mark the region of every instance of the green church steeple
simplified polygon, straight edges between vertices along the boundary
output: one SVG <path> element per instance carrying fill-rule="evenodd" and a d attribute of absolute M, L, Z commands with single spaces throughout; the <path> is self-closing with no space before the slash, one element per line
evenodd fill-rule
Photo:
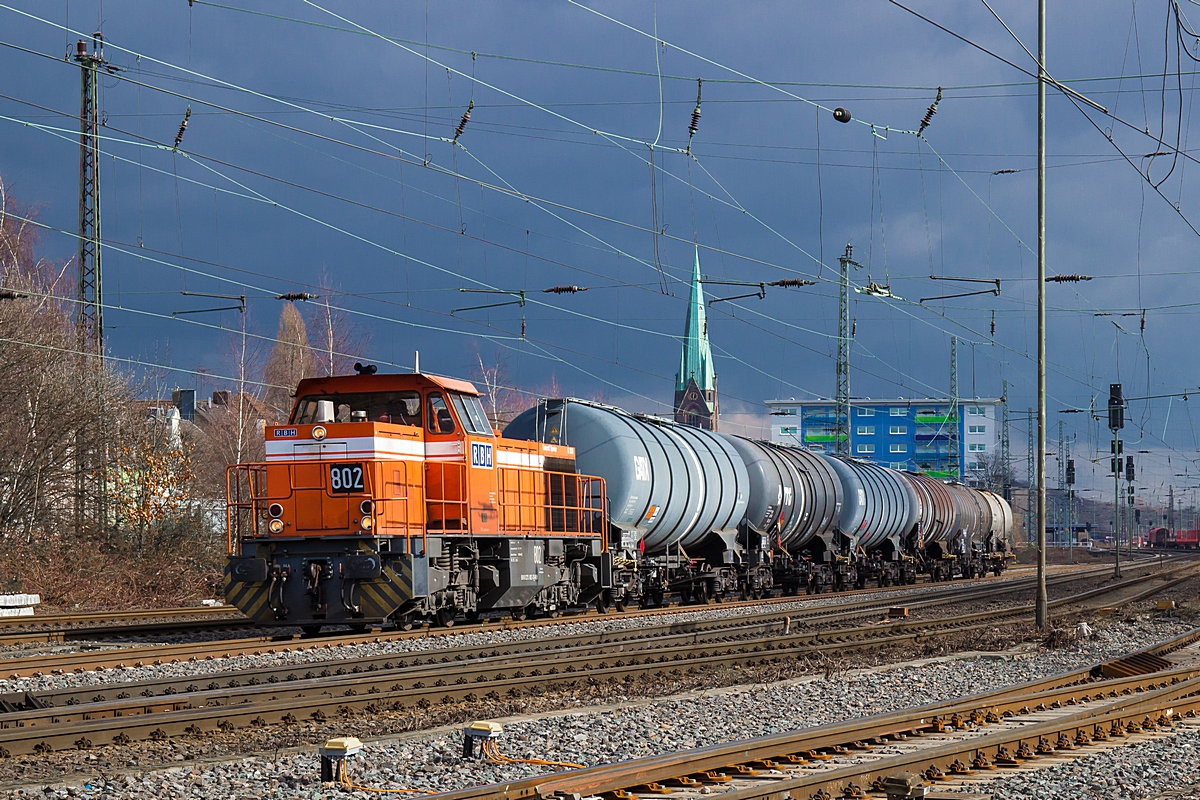
<path fill-rule="evenodd" d="M 695 256 L 693 274 L 686 320 L 684 340 L 679 370 L 676 377 L 676 391 L 684 391 L 690 378 L 694 378 L 698 388 L 703 391 L 715 391 L 715 373 L 713 369 L 711 351 L 707 328 L 706 309 L 699 260 L 698 249 Z"/>
<path fill-rule="evenodd" d="M 696 253 L 679 370 L 676 376 L 676 386 L 674 408 L 674 420 L 679 423 L 717 431 L 718 415 L 717 377 L 714 368 L 707 327 L 706 310 L 698 252 L 698 248 Z"/>

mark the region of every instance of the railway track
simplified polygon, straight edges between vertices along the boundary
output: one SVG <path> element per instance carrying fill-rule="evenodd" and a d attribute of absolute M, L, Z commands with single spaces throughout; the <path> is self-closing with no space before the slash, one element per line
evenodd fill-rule
<path fill-rule="evenodd" d="M 117 669 L 242 656 L 256 656 L 457 634 L 475 631 L 500 631 L 558 626 L 568 622 L 592 622 L 610 619 L 650 619 L 715 609 L 763 609 L 765 614 L 801 616 L 828 608 L 836 598 L 840 609 L 886 608 L 890 604 L 907 604 L 911 607 L 925 599 L 967 597 L 977 588 L 1009 593 L 1029 588 L 1034 580 L 1033 575 L 979 579 L 969 583 L 926 584 L 906 589 L 873 589 L 833 596 L 804 597 L 776 597 L 753 601 L 741 601 L 714 606 L 675 606 L 627 611 L 621 614 L 582 613 L 553 619 L 517 621 L 509 619 L 491 620 L 448 628 L 428 627 L 411 631 L 381 631 L 359 634 L 302 637 L 298 635 L 263 635 L 229 640 L 79 651 L 0 658 L 0 675 L 12 679 L 42 674 Z M 1051 585 L 1108 575 L 1110 569 L 1105 566 L 1080 567 L 1054 572 L 1049 579 Z M 1127 569 L 1135 571 L 1154 568 L 1159 563 L 1156 559 L 1132 563 Z M 776 610 L 781 606 L 790 607 L 799 604 L 811 604 L 791 612 Z M 879 599 L 879 594 L 886 594 L 888 599 Z"/>
<path fill-rule="evenodd" d="M 24 617 L 0 618 L 0 647 L 43 643 L 50 644 L 71 642 L 184 634 L 212 630 L 236 630 L 252 628 L 253 624 L 237 609 L 230 606 L 95 612 L 61 613 Z M 602 616 L 591 610 L 584 612 L 570 612 L 551 620 L 529 620 L 520 622 L 506 619 L 475 623 L 490 625 L 494 628 L 526 627 L 531 624 L 554 624 L 555 620 Z M 729 607 L 795 600 L 786 596 L 752 601 L 737 601 L 724 604 Z M 1051 573 L 1066 572 L 1080 572 L 1100 567 L 1058 565 L 1051 568 Z M 1018 567 L 1009 570 L 1003 578 L 992 577 L 979 579 L 985 581 L 1008 580 L 1016 573 L 1032 572 L 1030 567 Z M 886 591 L 896 591 L 897 586 L 885 589 L 864 589 L 843 593 L 838 596 L 855 596 Z M 662 611 L 662 608 L 624 612 L 628 615 Z M 668 609 L 677 610 L 686 606 L 671 605 Z M 260 641 L 280 637 L 259 637 Z M 923 588 L 937 584 L 924 583 Z"/>
<path fill-rule="evenodd" d="M 1029 605 L 919 621 L 905 621 L 822 630 L 792 631 L 792 620 L 758 618 L 714 621 L 650 631 L 641 629 L 597 636 L 522 642 L 512 645 L 440 650 L 338 662 L 338 667 L 312 668 L 311 674 L 301 674 L 302 666 L 261 672 L 241 671 L 222 687 L 214 677 L 208 685 L 203 678 L 131 684 L 5 698 L 17 711 L 0 716 L 0 751 L 12 755 L 114 744 L 276 723 L 291 724 L 445 704 L 647 679 L 699 674 L 733 666 L 767 666 L 813 655 L 918 643 L 930 637 L 1018 622 L 1030 617 Z M 1128 603 L 1192 577 L 1195 565 L 1180 565 L 1172 582 L 1153 582 L 1160 575 L 1150 574 L 1053 601 L 1055 606 L 1087 603 L 1119 595 Z M 825 610 L 828 621 L 856 611 Z M 961 588 L 951 600 L 962 600 Z"/>
<path fill-rule="evenodd" d="M 625 798 L 669 796 L 685 800 L 718 791 L 731 800 L 766 798 L 862 798 L 894 785 L 897 796 L 923 797 L 923 787 L 967 779 L 972 775 L 992 775 L 1039 759 L 1062 758 L 1087 752 L 1090 747 L 1140 732 L 1166 729 L 1200 712 L 1200 667 L 1174 667 L 1164 656 L 1200 641 L 1200 628 L 1175 639 L 1119 659 L 1035 681 L 967 697 L 851 721 L 834 723 L 775 735 L 435 795 L 438 800 L 512 800 L 598 796 Z"/>

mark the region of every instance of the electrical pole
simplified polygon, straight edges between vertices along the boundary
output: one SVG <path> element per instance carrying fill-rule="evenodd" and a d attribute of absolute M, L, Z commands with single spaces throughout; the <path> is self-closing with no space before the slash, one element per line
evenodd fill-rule
<path fill-rule="evenodd" d="M 84 372 L 95 376 L 95 402 L 99 405 L 104 368 L 101 230 L 101 210 L 99 184 L 100 151 L 99 146 L 99 70 L 108 66 L 104 60 L 102 33 L 95 32 L 90 54 L 85 40 L 78 40 L 73 60 L 81 67 L 80 139 L 80 185 L 78 217 L 77 290 L 76 336 Z M 107 461 L 102 433 L 93 440 L 78 432 L 75 438 L 75 459 L 76 481 L 75 514 L 76 533 L 83 534 L 87 521 L 88 494 L 94 494 L 95 523 L 102 529 L 107 525 Z"/>
<path fill-rule="evenodd" d="M 1046 494 L 1045 487 L 1046 465 L 1046 365 L 1045 232 L 1046 200 L 1045 196 L 1046 166 L 1046 0 L 1039 0 L 1038 51 L 1038 177 L 1037 185 L 1038 248 L 1037 403 L 1037 454 L 1036 458 L 1038 483 L 1037 506 L 1037 532 L 1038 540 L 1037 589 L 1035 609 L 1036 626 L 1043 629 L 1049 624 L 1049 610 L 1046 583 Z"/>
<path fill-rule="evenodd" d="M 1127 522 L 1128 534 L 1128 555 L 1132 560 L 1133 550 L 1133 541 L 1137 531 L 1137 522 L 1134 509 L 1135 479 L 1135 465 L 1133 455 L 1127 455 L 1125 461 L 1125 475 L 1127 483 L 1128 503 Z"/>
<path fill-rule="evenodd" d="M 104 66 L 102 34 L 93 33 L 93 51 L 89 54 L 84 39 L 77 42 L 74 58 L 81 68 L 80 145 L 80 175 L 78 264 L 78 287 L 77 332 L 80 350 L 88 354 L 103 355 L 103 319 L 101 253 L 101 223 L 99 181 L 99 114 L 98 105 L 99 69 Z"/>
<path fill-rule="evenodd" d="M 1173 537 L 1175 530 L 1175 506 L 1173 492 L 1173 486 L 1169 486 L 1169 493 L 1168 527 Z"/>
<path fill-rule="evenodd" d="M 1064 439 L 1064 422 L 1060 419 L 1058 426 L 1058 446 L 1056 460 L 1058 471 L 1057 482 L 1059 491 L 1059 495 L 1056 501 L 1057 511 L 1055 515 L 1060 532 L 1065 532 L 1065 496 L 1066 484 L 1065 475 L 1066 463 Z M 1059 537 L 1056 533 L 1054 545 L 1059 546 Z"/>
<path fill-rule="evenodd" d="M 1035 429 L 1036 418 L 1032 409 L 1027 409 L 1028 426 L 1026 467 L 1027 473 L 1026 511 L 1025 515 L 1026 543 L 1036 544 L 1037 538 L 1035 529 L 1036 521 L 1036 493 L 1037 477 L 1035 463 L 1036 433 Z"/>
<path fill-rule="evenodd" d="M 1000 436 L 1000 457 L 1002 468 L 1000 487 L 1000 493 L 1011 505 L 1011 488 L 1009 482 L 1009 472 L 1011 465 L 1008 394 L 1008 383 L 1006 379 L 1002 382 L 1001 411 L 1002 418 Z"/>
<path fill-rule="evenodd" d="M 1066 511 L 1069 563 L 1073 564 L 1073 544 L 1074 540 L 1073 521 L 1073 512 L 1074 486 L 1076 477 L 1075 472 L 1075 468 L 1073 459 L 1067 457 L 1065 476 L 1067 488 L 1067 513 Z"/>
<path fill-rule="evenodd" d="M 1114 478 L 1114 513 L 1115 563 L 1114 577 L 1118 579 L 1122 578 L 1120 563 L 1121 499 L 1120 489 L 1122 444 L 1117 434 L 1124 424 L 1124 407 L 1121 383 L 1110 384 L 1110 392 L 1108 404 L 1109 427 L 1113 434 L 1113 440 L 1111 448 L 1111 466 Z"/>
<path fill-rule="evenodd" d="M 838 333 L 838 346 L 836 384 L 835 452 L 840 455 L 850 455 L 850 354 L 851 332 L 849 301 L 849 269 L 852 265 L 858 269 L 861 265 L 852 260 L 852 245 L 847 243 L 843 257 L 839 257 L 840 272 Z"/>
<path fill-rule="evenodd" d="M 960 453 L 961 439 L 959 435 L 959 405 L 958 378 L 957 337 L 952 335 L 950 339 L 950 376 L 949 385 L 950 395 L 949 412 L 947 418 L 947 423 L 949 435 L 948 448 L 948 471 L 953 479 L 961 482 L 962 474 Z"/>

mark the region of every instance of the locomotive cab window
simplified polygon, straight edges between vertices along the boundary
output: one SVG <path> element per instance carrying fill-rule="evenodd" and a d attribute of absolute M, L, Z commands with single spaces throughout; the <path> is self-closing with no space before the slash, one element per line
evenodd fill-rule
<path fill-rule="evenodd" d="M 450 411 L 440 393 L 431 393 L 428 397 L 428 415 L 427 419 L 428 429 L 431 433 L 450 434 L 454 433 L 456 429 L 454 421 Z"/>
<path fill-rule="evenodd" d="M 327 421 L 319 418 L 319 407 L 323 400 L 330 402 L 334 410 L 334 422 L 353 422 L 365 415 L 365 420 L 421 427 L 421 394 L 416 391 L 388 392 L 355 393 L 328 395 L 311 395 L 301 398 L 291 420 L 292 424 L 310 424 Z"/>
<path fill-rule="evenodd" d="M 480 435 L 493 436 L 494 432 L 489 422 L 478 397 L 456 393 L 451 393 L 450 398 L 464 427 L 470 433 Z"/>

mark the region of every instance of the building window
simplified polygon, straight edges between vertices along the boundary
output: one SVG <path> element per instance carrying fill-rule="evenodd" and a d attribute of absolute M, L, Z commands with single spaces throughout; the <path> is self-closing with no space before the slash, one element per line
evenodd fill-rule
<path fill-rule="evenodd" d="M 986 433 L 986 425 L 968 425 L 968 433 L 973 434 L 982 434 Z"/>
<path fill-rule="evenodd" d="M 974 406 L 968 406 L 967 409 L 967 414 L 973 416 L 980 416 L 984 414 L 984 410 L 982 407 Z"/>
<path fill-rule="evenodd" d="M 891 425 L 889 431 L 890 435 L 902 435 L 906 434 L 907 430 L 906 426 L 900 425 Z"/>
<path fill-rule="evenodd" d="M 874 435 L 875 430 L 873 426 L 858 426 L 857 431 L 857 435 Z"/>
<path fill-rule="evenodd" d="M 794 408 L 783 408 L 775 412 L 776 414 L 781 415 L 786 415 L 793 416 L 797 414 L 797 410 Z"/>
<path fill-rule="evenodd" d="M 907 462 L 890 462 L 890 469 L 902 471 L 907 468 Z"/>
<path fill-rule="evenodd" d="M 782 426 L 780 429 L 780 435 L 796 435 L 798 431 L 797 426 Z"/>
<path fill-rule="evenodd" d="M 875 451 L 875 446 L 872 444 L 858 444 L 857 447 L 857 452 L 861 454 L 873 454 Z"/>
<path fill-rule="evenodd" d="M 986 444 L 976 444 L 972 443 L 967 445 L 968 451 L 975 452 L 986 452 Z"/>
<path fill-rule="evenodd" d="M 857 415 L 861 417 L 869 417 L 874 416 L 875 412 L 874 408 L 861 408 L 857 410 Z"/>
<path fill-rule="evenodd" d="M 981 471 L 983 468 L 983 464 L 978 462 L 967 463 L 967 469 L 973 471 Z"/>
<path fill-rule="evenodd" d="M 891 444 L 889 447 L 889 451 L 892 453 L 907 453 L 907 444 Z"/>
<path fill-rule="evenodd" d="M 895 417 L 906 416 L 906 408 L 896 408 L 894 407 L 890 409 L 890 415 Z"/>

